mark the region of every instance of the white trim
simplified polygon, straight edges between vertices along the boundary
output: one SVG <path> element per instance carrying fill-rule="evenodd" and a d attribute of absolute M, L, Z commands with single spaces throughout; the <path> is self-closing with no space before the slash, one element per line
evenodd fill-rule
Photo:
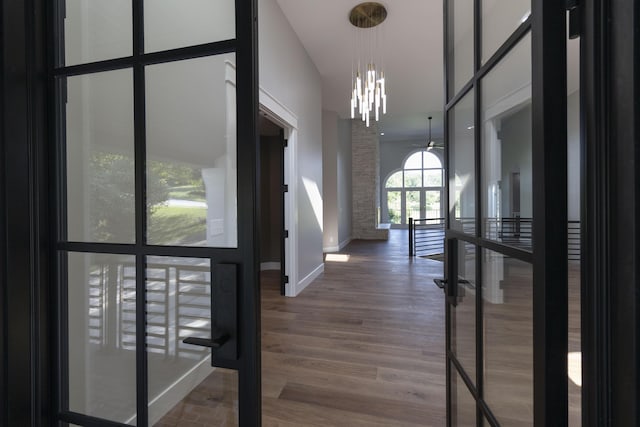
<path fill-rule="evenodd" d="M 298 120 L 296 115 L 287 107 L 262 88 L 259 88 L 259 94 L 260 110 L 272 121 L 283 127 L 288 143 L 284 155 L 285 182 L 288 186 L 288 191 L 285 195 L 284 217 L 285 227 L 289 232 L 289 236 L 285 241 L 285 273 L 289 278 L 289 282 L 285 286 L 285 296 L 296 296 L 296 286 L 298 275 L 298 232 L 297 209 L 297 192 L 298 170 L 297 154 Z"/>
<path fill-rule="evenodd" d="M 280 262 L 262 262 L 260 265 L 260 269 L 261 271 L 270 270 L 280 270 L 281 266 Z"/>
<path fill-rule="evenodd" d="M 323 252 L 325 253 L 336 252 L 340 251 L 345 247 L 352 241 L 352 237 L 348 237 L 348 238 L 341 242 L 337 246 L 333 246 L 323 247 Z"/>
<path fill-rule="evenodd" d="M 276 99 L 271 94 L 261 87 L 259 90 L 260 109 L 278 124 L 284 127 L 298 128 L 298 120 L 296 115 L 287 107 Z"/>
<path fill-rule="evenodd" d="M 294 295 L 286 295 L 289 296 L 297 296 L 319 276 L 324 272 L 324 263 L 322 263 L 296 285 L 294 291 L 295 291 Z"/>
<path fill-rule="evenodd" d="M 340 242 L 339 246 L 339 250 L 341 250 L 345 247 L 352 241 L 352 237 L 350 235 L 349 237 L 341 242 Z"/>
<path fill-rule="evenodd" d="M 516 108 L 520 106 L 531 102 L 532 92 L 531 83 L 526 83 L 526 84 L 506 95 L 501 97 L 492 105 L 485 109 L 484 118 L 485 121 L 492 119 L 498 118 L 512 111 Z"/>

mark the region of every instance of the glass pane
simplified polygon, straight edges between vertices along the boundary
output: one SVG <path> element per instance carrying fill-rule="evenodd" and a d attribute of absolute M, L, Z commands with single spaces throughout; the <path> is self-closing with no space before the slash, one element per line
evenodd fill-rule
<path fill-rule="evenodd" d="M 423 168 L 422 163 L 422 152 L 418 152 L 413 154 L 406 160 L 404 165 L 404 169 L 421 169 Z"/>
<path fill-rule="evenodd" d="M 231 39 L 235 39 L 235 0 L 191 0 L 187 3 L 173 0 L 145 0 L 144 4 L 145 52 L 151 52 L 189 46 Z"/>
<path fill-rule="evenodd" d="M 125 255 L 68 253 L 68 316 L 69 410 L 75 412 L 135 426 L 136 408 L 135 310 L 136 298 L 135 256 Z"/>
<path fill-rule="evenodd" d="M 394 224 L 402 224 L 401 210 L 401 206 L 402 202 L 401 198 L 402 192 L 400 191 L 387 191 L 387 203 L 389 219 L 389 223 Z"/>
<path fill-rule="evenodd" d="M 476 219 L 475 170 L 474 113 L 474 94 L 472 90 L 456 104 L 449 116 L 449 133 L 450 148 L 449 152 L 450 178 L 450 212 L 451 218 L 450 225 L 452 229 L 471 234 L 477 233 L 475 223 Z"/>
<path fill-rule="evenodd" d="M 475 384 L 476 376 L 476 292 L 476 249 L 474 245 L 460 241 L 458 245 L 458 269 L 457 306 L 451 306 L 451 350 L 466 372 Z"/>
<path fill-rule="evenodd" d="M 441 162 L 439 157 L 431 152 L 425 152 L 427 151 L 423 152 L 423 168 L 428 169 L 441 169 L 442 167 L 442 162 Z"/>
<path fill-rule="evenodd" d="M 582 425 L 581 408 L 582 363 L 581 344 L 581 297 L 580 292 L 581 248 L 580 234 L 581 230 L 580 214 L 581 196 L 580 185 L 581 164 L 580 147 L 581 136 L 580 127 L 580 103 L 579 80 L 580 43 L 579 39 L 567 40 L 568 84 L 567 117 L 568 153 L 567 177 L 568 181 L 568 250 L 569 254 L 568 273 L 568 295 L 569 299 L 568 314 L 569 337 L 568 346 L 568 371 L 569 421 L 568 425 L 577 427 Z"/>
<path fill-rule="evenodd" d="M 531 96 L 531 36 L 528 34 L 482 81 L 482 159 L 483 163 L 482 178 L 484 215 L 483 222 L 483 234 L 486 238 L 499 241 L 528 250 L 532 247 L 532 123 Z"/>
<path fill-rule="evenodd" d="M 403 184 L 403 176 L 402 171 L 399 171 L 394 173 L 387 179 L 385 187 L 388 188 L 401 188 Z"/>
<path fill-rule="evenodd" d="M 422 170 L 409 170 L 404 172 L 404 186 L 411 188 L 422 187 Z"/>
<path fill-rule="evenodd" d="M 66 149 L 67 217 L 68 241 L 124 243 L 134 243 L 135 237 L 134 131 L 133 124 L 133 87 L 132 70 L 127 69 L 70 77 L 66 80 Z"/>
<path fill-rule="evenodd" d="M 405 224 L 409 224 L 409 218 L 417 219 L 421 218 L 420 205 L 420 191 L 405 191 L 406 207 L 406 211 Z"/>
<path fill-rule="evenodd" d="M 442 176 L 443 172 L 442 169 L 431 170 L 427 169 L 428 170 L 424 170 L 424 187 L 442 187 Z"/>
<path fill-rule="evenodd" d="M 425 216 L 423 217 L 429 219 L 438 218 L 443 218 L 442 214 L 441 205 L 441 190 L 433 191 L 425 191 L 425 196 L 424 201 L 425 203 L 424 210 Z"/>
<path fill-rule="evenodd" d="M 451 366 L 451 396 L 452 400 L 451 405 L 451 422 L 452 427 L 468 427 L 476 425 L 476 403 L 473 396 L 460 376 L 455 366 Z"/>
<path fill-rule="evenodd" d="M 147 190 L 148 221 L 147 240 L 149 244 L 166 245 L 237 247 L 236 174 L 236 101 L 234 55 L 230 54 L 147 66 L 146 72 Z"/>
<path fill-rule="evenodd" d="M 448 5 L 448 23 L 450 32 L 448 36 L 448 81 L 449 99 L 453 98 L 458 92 L 471 78 L 473 74 L 474 60 L 474 12 L 473 1 L 467 0 L 449 0 Z"/>
<path fill-rule="evenodd" d="M 238 416 L 238 372 L 233 370 L 218 368 L 213 368 L 213 372 L 207 377 L 179 402 L 158 420 L 150 419 L 155 427 L 192 426 L 216 426 L 233 427 L 239 425 Z"/>
<path fill-rule="evenodd" d="M 533 329 L 532 308 L 533 292 L 532 278 L 533 270 L 532 265 L 489 250 L 483 250 L 483 275 L 484 347 L 484 397 L 501 426 L 533 426 Z"/>
<path fill-rule="evenodd" d="M 482 29 L 482 63 L 485 63 L 508 38 L 530 15 L 531 7 L 531 0 L 482 0 L 482 21 L 481 25 Z"/>
<path fill-rule="evenodd" d="M 58 65 L 73 65 L 128 56 L 132 56 L 132 9 L 131 0 L 90 1 L 86 0 L 65 0 L 64 37 L 64 64 Z"/>
<path fill-rule="evenodd" d="M 152 424 L 161 420 L 164 424 L 177 417 L 177 421 L 195 421 L 182 417 L 186 407 L 196 416 L 201 411 L 202 421 L 215 422 L 219 425 L 235 425 L 237 421 L 237 387 L 235 376 L 211 366 L 211 352 L 209 348 L 186 344 L 182 341 L 188 337 L 211 338 L 211 298 L 212 288 L 210 260 L 198 258 L 148 257 L 146 268 L 147 312 L 147 359 L 149 374 L 149 416 Z M 211 416 L 211 410 L 216 412 L 215 418 L 205 419 Z M 204 393 L 210 397 L 205 399 L 199 398 Z"/>

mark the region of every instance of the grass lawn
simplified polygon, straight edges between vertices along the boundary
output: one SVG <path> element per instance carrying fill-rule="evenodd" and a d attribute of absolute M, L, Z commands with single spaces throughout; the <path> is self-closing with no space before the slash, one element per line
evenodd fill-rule
<path fill-rule="evenodd" d="M 149 219 L 148 230 L 148 240 L 150 244 L 166 245 L 173 244 L 190 244 L 206 240 L 206 208 L 190 207 L 180 207 L 158 206 Z"/>
<path fill-rule="evenodd" d="M 204 190 L 202 186 L 194 185 L 187 185 L 183 186 L 179 186 L 173 187 L 169 189 L 169 199 L 189 200 L 194 201 L 205 201 L 205 194 Z"/>

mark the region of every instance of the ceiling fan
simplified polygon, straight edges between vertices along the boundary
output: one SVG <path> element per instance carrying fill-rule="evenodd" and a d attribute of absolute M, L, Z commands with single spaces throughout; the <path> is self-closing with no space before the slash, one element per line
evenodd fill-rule
<path fill-rule="evenodd" d="M 428 116 L 428 134 L 427 143 L 425 144 L 413 144 L 414 147 L 417 147 L 425 149 L 428 151 L 430 151 L 435 148 L 443 148 L 444 146 L 443 144 L 432 140 L 431 135 L 431 126 L 432 116 Z"/>

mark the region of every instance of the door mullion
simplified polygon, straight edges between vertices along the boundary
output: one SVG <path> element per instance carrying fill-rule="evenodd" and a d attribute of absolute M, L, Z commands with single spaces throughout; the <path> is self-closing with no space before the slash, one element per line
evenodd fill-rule
<path fill-rule="evenodd" d="M 568 313 L 567 216 L 567 97 L 557 95 L 567 93 L 566 72 L 566 44 L 558 42 L 566 40 L 566 12 L 564 3 L 553 0 L 533 0 L 532 5 L 532 93 L 533 163 L 533 307 L 534 383 L 534 425 L 566 425 L 568 414 L 568 390 L 567 367 L 568 335 Z"/>
<path fill-rule="evenodd" d="M 134 104 L 135 198 L 136 294 L 136 387 L 137 412 L 136 423 L 139 426 L 147 426 L 149 422 L 148 401 L 148 366 L 146 342 L 146 299 L 146 256 L 143 251 L 146 240 L 146 138 L 145 111 L 145 83 L 144 66 L 138 60 L 144 53 L 144 1 L 132 1 L 133 25 L 134 89 Z"/>

